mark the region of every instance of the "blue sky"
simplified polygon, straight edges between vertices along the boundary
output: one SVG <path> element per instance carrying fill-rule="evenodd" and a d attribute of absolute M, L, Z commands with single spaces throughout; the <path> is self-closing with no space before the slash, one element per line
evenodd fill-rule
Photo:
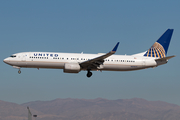
<path fill-rule="evenodd" d="M 141 0 L 133 1 L 118 1 L 94 0 L 90 1 L 76 0 L 60 1 L 56 0 L 50 1 L 46 0 L 40 1 L 8 0 L 10 1 L 0 1 L 0 49 L 1 53 L 0 60 L 0 76 L 0 100 L 18 103 L 23 103 L 31 101 L 42 100 L 42 101 L 51 100 L 58 98 L 79 98 L 92 99 L 100 97 L 114 100 L 117 99 L 128 99 L 136 97 L 154 101 L 159 100 L 180 105 L 180 84 L 179 63 L 180 55 L 179 51 L 180 15 L 179 16 L 180 8 L 180 1 L 176 0 L 172 1 L 161 0 L 155 1 L 145 1 Z M 87 53 L 105 53 L 111 50 L 118 41 L 120 44 L 116 54 L 125 54 L 129 55 L 141 52 L 143 52 L 149 48 L 168 28 L 174 29 L 172 40 L 168 51 L 168 55 L 176 55 L 176 57 L 170 60 L 166 65 L 160 66 L 154 69 L 150 69 L 128 72 L 93 72 L 93 75 L 90 79 L 86 77 L 86 72 L 83 71 L 78 74 L 69 74 L 65 73 L 61 70 L 45 69 L 30 69 L 22 68 L 22 72 L 19 76 L 18 70 L 4 63 L 3 64 L 3 59 L 14 53 L 30 51 L 59 52 L 65 52 L 78 53 L 82 52 Z"/>

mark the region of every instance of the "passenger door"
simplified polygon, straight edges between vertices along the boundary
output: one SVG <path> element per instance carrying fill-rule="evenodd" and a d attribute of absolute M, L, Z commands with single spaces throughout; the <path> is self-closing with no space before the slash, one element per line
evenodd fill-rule
<path fill-rule="evenodd" d="M 27 54 L 22 54 L 22 60 L 20 61 L 26 61 Z"/>

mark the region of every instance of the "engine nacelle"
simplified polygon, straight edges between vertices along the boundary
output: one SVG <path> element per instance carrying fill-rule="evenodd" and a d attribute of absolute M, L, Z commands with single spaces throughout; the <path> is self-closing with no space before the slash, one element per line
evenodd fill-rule
<path fill-rule="evenodd" d="M 65 63 L 64 68 L 64 73 L 79 73 L 81 69 L 79 64 L 77 63 Z"/>

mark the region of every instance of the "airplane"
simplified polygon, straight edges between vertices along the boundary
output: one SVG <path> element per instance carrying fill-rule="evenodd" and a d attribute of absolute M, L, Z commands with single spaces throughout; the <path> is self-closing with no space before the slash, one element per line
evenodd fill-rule
<path fill-rule="evenodd" d="M 7 58 L 3 60 L 4 62 L 5 63 L 10 65 L 14 68 L 15 68 L 19 69 L 18 73 L 20 74 L 21 72 L 20 68 L 44 68 L 59 69 L 63 69 L 64 74 L 65 73 L 78 73 L 83 70 L 87 72 L 87 76 L 88 78 L 92 76 L 92 72 L 90 71 L 130 71 L 143 69 L 150 68 L 154 68 L 160 65 L 167 64 L 168 60 L 174 57 L 175 57 L 175 55 L 171 56 L 166 56 L 173 32 L 173 29 L 167 29 L 161 37 L 146 51 L 141 53 L 130 55 L 114 55 L 118 47 L 119 43 L 119 41 L 115 46 L 110 52 L 106 53 L 91 54 L 77 53 L 65 53 L 43 52 L 23 52 L 14 54 Z"/>

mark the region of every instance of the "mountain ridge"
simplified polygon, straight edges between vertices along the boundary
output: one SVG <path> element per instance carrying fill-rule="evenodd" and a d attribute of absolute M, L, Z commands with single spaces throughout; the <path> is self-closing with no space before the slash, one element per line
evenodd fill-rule
<path fill-rule="evenodd" d="M 125 120 L 123 119 L 132 120 L 167 120 L 175 120 L 180 118 L 180 106 L 173 104 L 161 101 L 150 101 L 140 98 L 124 99 L 110 100 L 102 98 L 90 99 L 76 99 L 68 98 L 64 99 L 58 98 L 53 100 L 47 101 L 34 101 L 21 104 L 19 104 L 3 101 L 0 100 L 0 120 L 12 120 L 12 118 L 15 120 L 27 120 L 27 106 L 29 106 L 32 113 L 33 114 L 37 114 L 38 116 L 38 120 L 47 120 L 51 119 L 56 120 L 85 120 L 83 119 L 90 120 L 103 120 Z"/>

